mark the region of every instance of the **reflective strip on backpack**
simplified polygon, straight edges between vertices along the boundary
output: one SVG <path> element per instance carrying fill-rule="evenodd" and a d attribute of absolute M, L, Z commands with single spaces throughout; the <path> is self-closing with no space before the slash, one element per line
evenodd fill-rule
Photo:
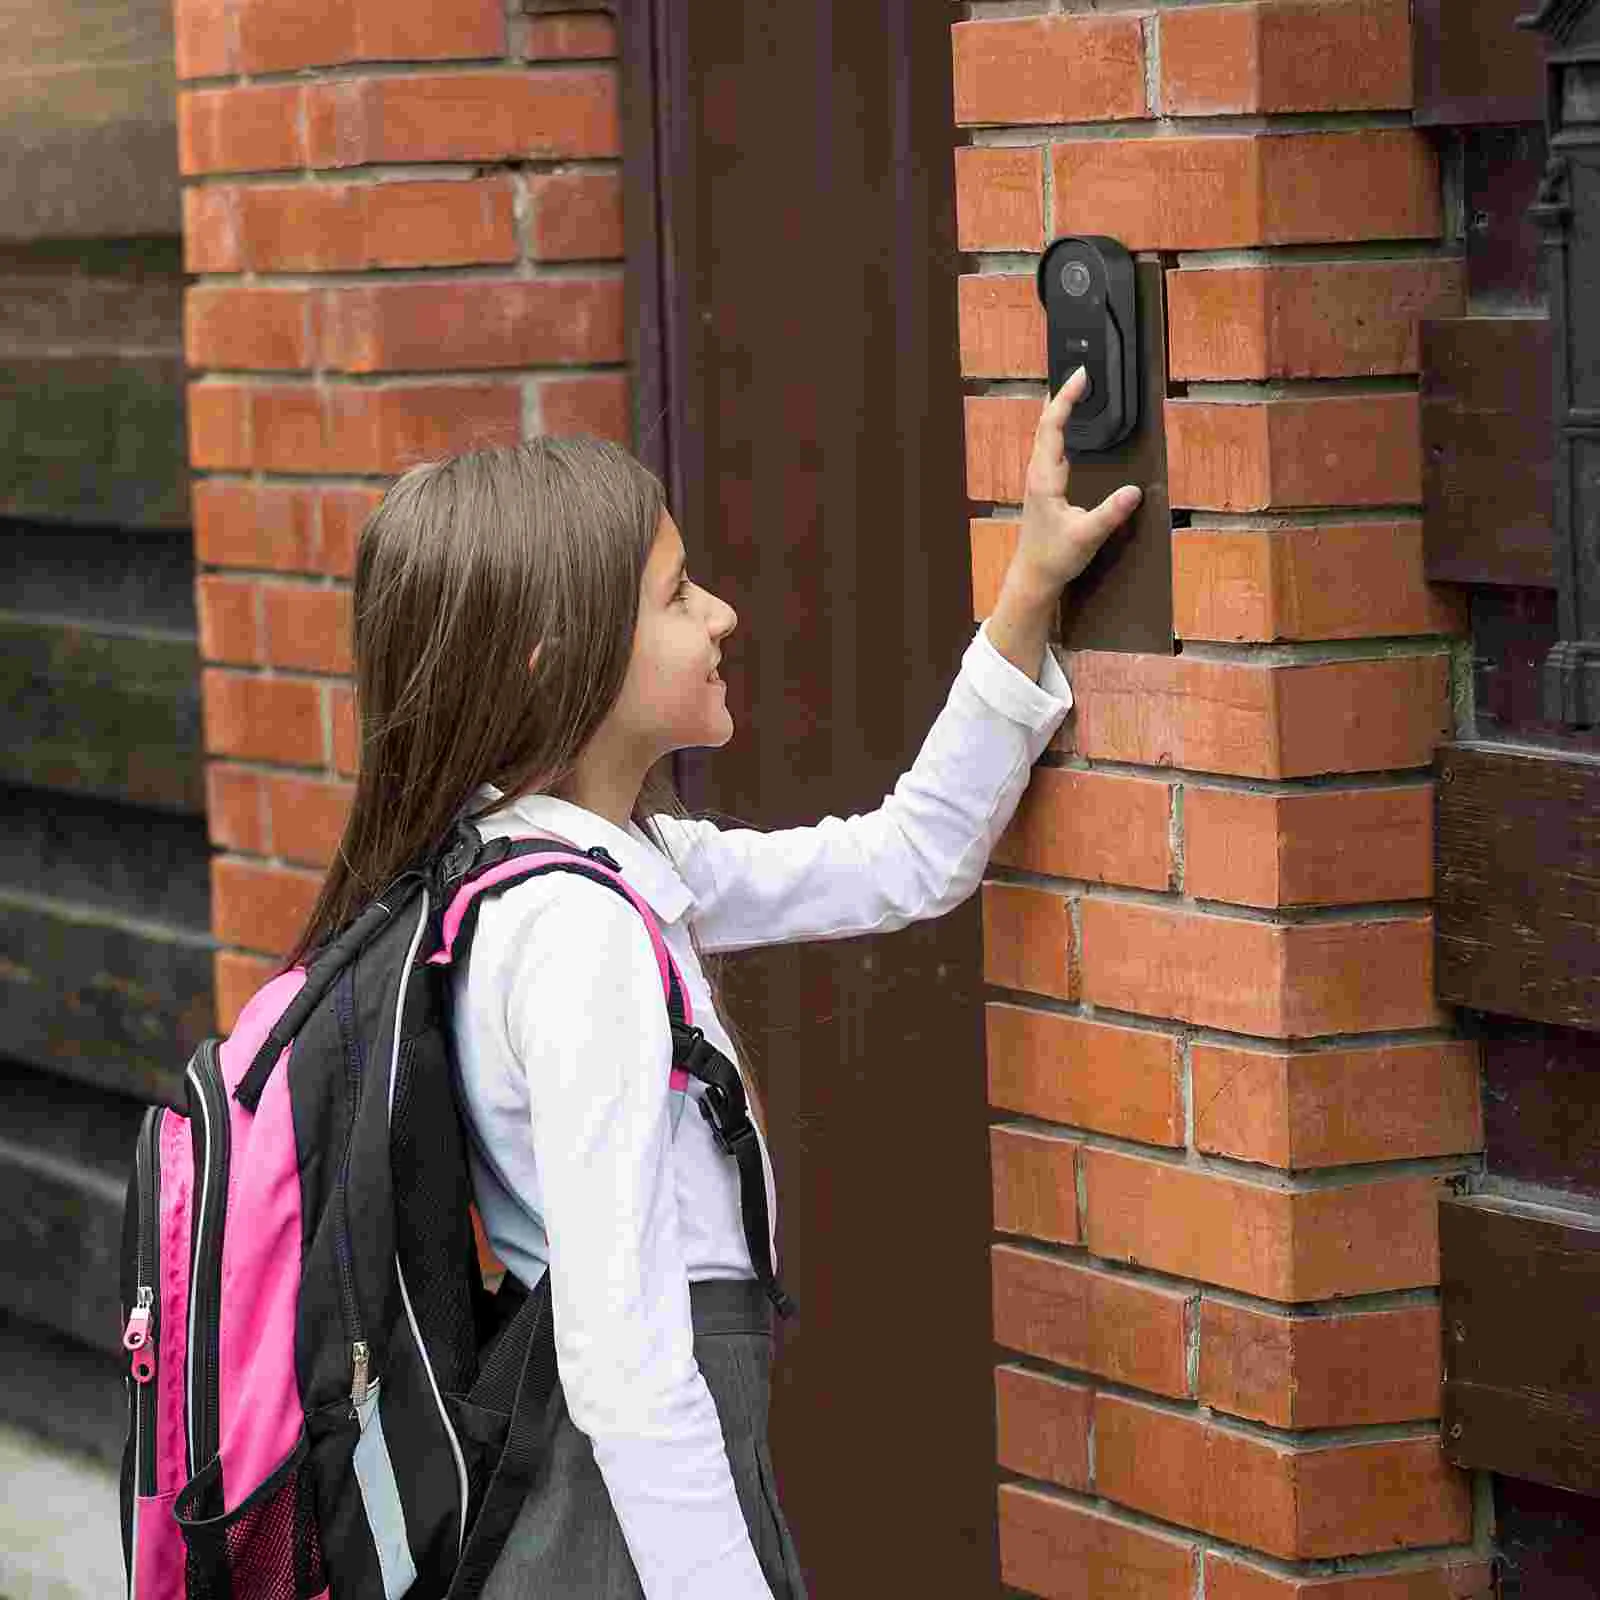
<path fill-rule="evenodd" d="M 379 1386 L 373 1386 L 364 1404 L 358 1408 L 361 1433 L 353 1454 L 353 1464 L 382 1576 L 385 1600 L 397 1600 L 408 1592 L 418 1576 L 407 1536 L 398 1486 L 379 1411 Z"/>

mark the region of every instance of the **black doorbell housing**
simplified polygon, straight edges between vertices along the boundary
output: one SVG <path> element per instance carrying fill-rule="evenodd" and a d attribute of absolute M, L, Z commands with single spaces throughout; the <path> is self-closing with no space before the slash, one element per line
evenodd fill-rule
<path fill-rule="evenodd" d="M 1038 292 L 1046 312 L 1049 386 L 1052 395 L 1079 365 L 1086 367 L 1088 391 L 1074 406 L 1066 430 L 1067 451 L 1107 450 L 1127 437 L 1139 422 L 1138 332 L 1136 282 L 1133 258 L 1119 241 L 1105 236 L 1064 236 L 1051 243 L 1038 268 Z"/>

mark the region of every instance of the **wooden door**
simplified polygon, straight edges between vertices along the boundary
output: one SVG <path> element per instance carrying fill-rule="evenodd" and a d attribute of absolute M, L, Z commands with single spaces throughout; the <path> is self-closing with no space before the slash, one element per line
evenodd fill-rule
<path fill-rule="evenodd" d="M 623 11 L 628 58 L 630 275 L 639 340 L 638 448 L 662 470 L 694 563 L 741 614 L 725 665 L 738 732 L 732 747 L 680 774 L 690 806 L 773 827 L 874 806 L 910 760 L 945 694 L 971 629 L 955 301 L 949 11 L 921 0 L 643 0 Z M 977 909 L 971 904 L 943 921 L 890 936 L 738 958 L 725 971 L 731 1010 L 765 1089 L 779 1181 L 782 1270 L 802 1312 L 781 1334 L 772 1426 L 784 1500 L 815 1595 L 996 1594 L 986 1126 Z"/>

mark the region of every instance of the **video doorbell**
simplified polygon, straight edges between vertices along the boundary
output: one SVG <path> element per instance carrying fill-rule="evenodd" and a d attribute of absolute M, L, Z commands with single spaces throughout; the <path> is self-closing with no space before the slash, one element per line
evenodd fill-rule
<path fill-rule="evenodd" d="M 1138 423 L 1140 393 L 1136 281 L 1133 257 L 1117 240 L 1104 236 L 1065 236 L 1051 243 L 1038 268 L 1038 292 L 1046 312 L 1049 386 L 1052 395 L 1080 364 L 1085 367 L 1090 386 L 1074 407 L 1065 433 L 1068 453 L 1109 449 L 1127 437 Z"/>

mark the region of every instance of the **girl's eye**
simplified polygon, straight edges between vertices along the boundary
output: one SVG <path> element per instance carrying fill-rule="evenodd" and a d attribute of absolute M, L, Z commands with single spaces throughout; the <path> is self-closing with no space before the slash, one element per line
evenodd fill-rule
<path fill-rule="evenodd" d="M 692 585 L 688 577 L 684 575 L 680 582 L 674 597 L 678 601 L 686 600 Z"/>

